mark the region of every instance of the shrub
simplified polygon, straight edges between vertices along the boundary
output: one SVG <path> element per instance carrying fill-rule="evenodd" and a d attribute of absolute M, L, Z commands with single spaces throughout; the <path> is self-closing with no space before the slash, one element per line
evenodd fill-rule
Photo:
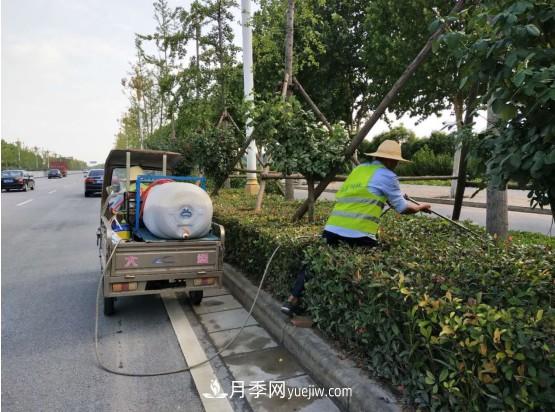
<path fill-rule="evenodd" d="M 555 312 L 552 305 L 555 288 L 552 270 L 555 264 L 552 239 L 545 245 L 531 245 L 514 240 L 501 247 L 484 247 L 441 220 L 418 217 L 400 217 L 390 213 L 383 217 L 379 248 L 364 250 L 341 246 L 330 249 L 318 236 L 333 204 L 326 202 L 318 202 L 315 224 L 292 224 L 288 221 L 299 203 L 285 202 L 276 196 L 267 196 L 264 213 L 253 214 L 254 200 L 237 191 L 227 191 L 215 200 L 215 218 L 227 228 L 226 260 L 241 267 L 256 283 L 274 247 L 281 245 L 270 271 L 265 288 L 280 300 L 288 294 L 294 277 L 303 262 L 315 277 L 307 284 L 306 303 L 310 314 L 321 331 L 344 349 L 359 357 L 373 376 L 384 378 L 402 389 L 407 399 L 420 408 L 435 410 L 555 410 Z"/>
<path fill-rule="evenodd" d="M 452 171 L 453 157 L 448 154 L 436 154 L 425 145 L 425 146 L 416 152 L 412 158 L 412 163 L 400 163 L 396 169 L 396 173 L 401 176 L 428 176 L 451 175 Z"/>

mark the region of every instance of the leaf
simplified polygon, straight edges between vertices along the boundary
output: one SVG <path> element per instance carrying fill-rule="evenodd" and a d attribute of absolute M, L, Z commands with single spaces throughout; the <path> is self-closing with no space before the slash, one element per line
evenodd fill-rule
<path fill-rule="evenodd" d="M 444 368 L 441 372 L 439 378 L 439 382 L 443 382 L 447 377 L 449 372 L 448 369 Z"/>
<path fill-rule="evenodd" d="M 516 107 L 510 104 L 506 103 L 499 99 L 496 99 L 492 104 L 492 108 L 495 114 L 497 114 L 501 119 L 506 121 L 510 120 L 515 117 L 517 112 Z"/>
<path fill-rule="evenodd" d="M 517 73 L 513 78 L 512 81 L 515 86 L 520 87 L 524 81 L 526 77 L 526 71 L 523 70 L 518 72 Z"/>
<path fill-rule="evenodd" d="M 500 343 L 501 333 L 501 331 L 497 328 L 496 328 L 493 335 L 493 339 L 494 343 Z"/>
<path fill-rule="evenodd" d="M 448 325 L 443 325 L 442 330 L 439 336 L 450 335 L 454 334 L 454 330 Z"/>
<path fill-rule="evenodd" d="M 425 378 L 425 383 L 429 385 L 434 385 L 435 383 L 435 379 L 433 377 L 427 376 Z"/>
<path fill-rule="evenodd" d="M 529 24 L 525 26 L 527 32 L 531 35 L 536 37 L 540 35 L 541 33 L 539 29 L 536 25 L 532 24 Z"/>
<path fill-rule="evenodd" d="M 429 32 L 433 33 L 434 32 L 439 28 L 442 23 L 443 23 L 441 19 L 438 18 L 433 21 L 432 22 L 428 27 Z"/>

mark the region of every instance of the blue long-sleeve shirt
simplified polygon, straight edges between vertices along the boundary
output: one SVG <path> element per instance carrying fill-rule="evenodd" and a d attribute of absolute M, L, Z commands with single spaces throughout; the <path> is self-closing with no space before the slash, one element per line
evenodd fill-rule
<path fill-rule="evenodd" d="M 385 167 L 384 167 L 377 170 L 372 178 L 368 183 L 368 189 L 370 193 L 380 196 L 385 196 L 388 200 L 389 204 L 399 213 L 403 213 L 407 207 L 407 202 L 404 198 L 400 188 L 398 177 L 393 171 Z M 344 237 L 354 238 L 365 237 L 375 237 L 364 232 L 331 225 L 326 225 L 325 230 Z M 382 163 L 376 160 L 371 163 L 364 163 L 361 165 L 376 164 L 380 164 Z"/>

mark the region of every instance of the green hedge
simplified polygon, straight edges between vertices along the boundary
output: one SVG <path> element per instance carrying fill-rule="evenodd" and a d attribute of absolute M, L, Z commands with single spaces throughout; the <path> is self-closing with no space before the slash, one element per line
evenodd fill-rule
<path fill-rule="evenodd" d="M 265 289 L 279 299 L 286 298 L 295 275 L 303 261 L 315 276 L 307 285 L 306 300 L 307 309 L 321 331 L 362 362 L 372 376 L 384 378 L 401 391 L 408 401 L 422 409 L 441 410 L 555 410 L 555 313 L 553 309 L 555 256 L 552 239 L 543 237 L 545 244 L 528 244 L 525 235 L 515 234 L 512 240 L 501 247 L 485 247 L 460 233 L 452 226 L 442 220 L 387 214 L 383 219 L 380 248 L 367 250 L 342 247 L 331 248 L 318 238 L 331 207 L 331 203 L 319 202 L 316 212 L 316 224 L 291 224 L 289 220 L 298 203 L 286 203 L 278 197 L 267 196 L 262 214 L 253 213 L 254 198 L 245 197 L 241 190 L 230 190 L 215 199 L 215 218 L 227 227 L 226 259 L 240 268 L 257 283 L 272 249 L 282 244 L 271 268 Z"/>

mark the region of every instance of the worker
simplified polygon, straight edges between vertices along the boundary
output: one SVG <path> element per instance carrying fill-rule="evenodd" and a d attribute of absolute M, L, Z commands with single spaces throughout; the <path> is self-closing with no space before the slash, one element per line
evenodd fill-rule
<path fill-rule="evenodd" d="M 386 140 L 379 145 L 377 152 L 365 154 L 374 157 L 374 161 L 370 163 L 362 163 L 353 170 L 336 194 L 336 203 L 327 222 L 322 235 L 328 245 L 346 244 L 351 246 L 366 247 L 375 247 L 377 243 L 377 236 L 380 218 L 386 202 L 400 214 L 413 214 L 419 212 L 429 213 L 431 209 L 430 204 L 424 203 L 417 205 L 409 204 L 405 199 L 400 188 L 398 178 L 394 171 L 399 162 L 409 162 L 401 156 L 401 147 L 399 143 L 393 140 Z M 304 284 L 311 276 L 304 267 L 297 276 L 287 302 L 282 305 L 281 311 L 290 316 L 300 313 L 300 301 L 304 288 Z"/>

